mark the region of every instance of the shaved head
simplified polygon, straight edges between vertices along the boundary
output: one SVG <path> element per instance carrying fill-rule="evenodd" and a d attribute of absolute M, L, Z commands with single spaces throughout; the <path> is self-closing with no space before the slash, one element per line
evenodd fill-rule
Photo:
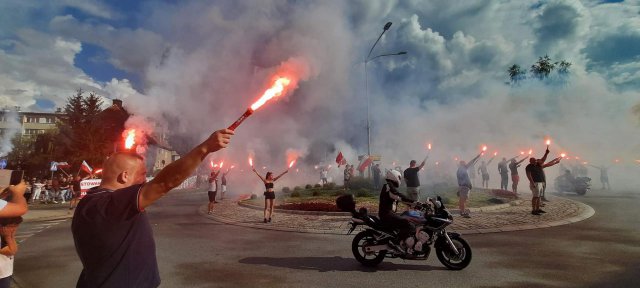
<path fill-rule="evenodd" d="M 128 187 L 137 184 L 141 184 L 145 182 L 146 176 L 146 169 L 143 157 L 137 154 L 129 152 L 118 152 L 113 154 L 103 162 L 102 182 L 101 185 L 106 188 L 118 189 Z"/>

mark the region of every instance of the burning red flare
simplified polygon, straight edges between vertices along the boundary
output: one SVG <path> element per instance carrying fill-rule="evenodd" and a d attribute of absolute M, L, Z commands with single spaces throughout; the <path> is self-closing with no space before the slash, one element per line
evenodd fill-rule
<path fill-rule="evenodd" d="M 533 151 L 532 150 L 531 148 L 528 152 L 529 155 L 531 155 Z"/>
<path fill-rule="evenodd" d="M 430 144 L 429 142 L 427 146 L 428 150 L 431 150 L 432 148 L 431 142 Z"/>
<path fill-rule="evenodd" d="M 253 161 L 251 157 L 249 157 L 249 163 L 252 168 L 253 166 Z"/>
<path fill-rule="evenodd" d="M 97 174 L 102 173 L 103 169 L 96 169 L 94 172 L 94 174 Z"/>
<path fill-rule="evenodd" d="M 136 129 L 131 129 L 127 131 L 125 131 L 126 136 L 125 141 L 125 148 L 127 149 L 131 149 L 135 144 Z"/>
<path fill-rule="evenodd" d="M 265 91 L 261 97 L 246 110 L 244 114 L 233 123 L 233 124 L 227 128 L 234 131 L 244 120 L 250 116 L 258 109 L 262 106 L 268 101 L 272 99 L 284 95 L 285 90 L 292 81 L 286 77 L 278 77 L 274 82 L 272 86 Z"/>
<path fill-rule="evenodd" d="M 546 144 L 548 147 L 551 143 L 551 140 L 549 139 L 546 140 Z"/>
<path fill-rule="evenodd" d="M 485 145 L 482 147 L 482 151 L 485 152 L 486 152 L 487 148 L 487 146 Z"/>
<path fill-rule="evenodd" d="M 565 153 L 561 153 L 561 157 L 564 158 L 566 157 L 566 154 Z"/>
<path fill-rule="evenodd" d="M 494 152 L 494 157 L 497 156 L 498 152 Z"/>
<path fill-rule="evenodd" d="M 292 168 L 294 164 L 296 161 L 297 160 L 294 160 L 290 162 L 289 167 L 290 168 Z"/>
<path fill-rule="evenodd" d="M 225 161 L 221 161 L 219 166 L 220 168 L 221 169 L 222 169 L 224 162 Z"/>
<path fill-rule="evenodd" d="M 267 102 L 273 98 L 278 97 L 282 95 L 285 89 L 291 82 L 290 78 L 282 77 L 277 78 L 272 86 L 264 92 L 264 93 L 256 102 L 251 105 L 251 110 L 255 111 Z"/>

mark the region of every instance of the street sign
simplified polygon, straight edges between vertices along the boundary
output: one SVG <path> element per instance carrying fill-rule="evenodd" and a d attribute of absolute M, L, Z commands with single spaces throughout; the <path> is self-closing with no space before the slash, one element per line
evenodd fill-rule
<path fill-rule="evenodd" d="M 57 165 L 58 163 L 54 161 L 52 161 L 51 164 L 50 171 L 56 171 L 58 170 Z"/>
<path fill-rule="evenodd" d="M 7 160 L 5 159 L 0 159 L 0 169 L 5 169 L 7 165 Z"/>

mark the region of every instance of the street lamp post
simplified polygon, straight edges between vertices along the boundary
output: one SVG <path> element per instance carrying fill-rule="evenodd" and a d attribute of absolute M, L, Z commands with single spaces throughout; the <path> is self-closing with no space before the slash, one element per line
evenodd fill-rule
<path fill-rule="evenodd" d="M 367 102 L 367 155 L 371 157 L 371 149 L 370 126 L 370 101 L 368 93 L 368 82 L 367 67 L 367 63 L 378 58 L 387 56 L 391 56 L 404 55 L 408 53 L 404 51 L 395 53 L 391 53 L 383 54 L 371 57 L 373 50 L 383 35 L 391 26 L 393 22 L 387 22 L 383 28 L 382 32 L 372 46 L 368 54 L 364 59 L 365 89 L 365 94 Z M 369 178 L 371 178 L 371 169 L 368 170 Z"/>

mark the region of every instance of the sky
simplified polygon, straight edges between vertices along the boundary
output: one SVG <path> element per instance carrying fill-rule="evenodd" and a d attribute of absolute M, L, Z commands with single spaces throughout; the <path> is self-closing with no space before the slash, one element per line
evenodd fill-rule
<path fill-rule="evenodd" d="M 0 2 L 0 106 L 20 106 L 23 111 L 53 111 L 80 87 L 109 99 L 123 99 L 127 109 L 171 135 L 171 144 L 182 153 L 213 131 L 231 124 L 264 89 L 269 79 L 286 63 L 300 60 L 307 74 L 284 100 L 263 108 L 239 128 L 233 147 L 212 158 L 231 158 L 241 163 L 249 152 L 272 169 L 284 169 L 286 151 L 296 151 L 306 168 L 321 162 L 330 163 L 339 150 L 356 165 L 358 156 L 367 152 L 367 101 L 370 105 L 371 153 L 382 155 L 385 166 L 424 158 L 426 143 L 432 142 L 431 163 L 455 166 L 453 158 L 472 158 L 482 144 L 506 157 L 532 148 L 540 154 L 544 137 L 552 137 L 556 154 L 564 152 L 603 166 L 620 158 L 621 182 L 633 183 L 634 159 L 640 159 L 638 111 L 632 108 L 640 102 L 640 1 L 551 0 L 547 1 L 464 1 L 460 0 L 352 1 L 148 1 L 10 0 Z M 509 84 L 507 68 L 516 63 L 526 70 L 543 55 L 573 63 L 568 75 L 553 74 L 544 82 L 529 76 L 516 85 Z M 370 56 L 407 51 L 406 55 L 381 57 L 366 63 L 367 89 L 363 61 L 387 21 L 392 23 Z M 334 168 L 333 176 L 339 178 L 341 172 Z M 310 170 L 309 177 L 318 177 Z"/>

